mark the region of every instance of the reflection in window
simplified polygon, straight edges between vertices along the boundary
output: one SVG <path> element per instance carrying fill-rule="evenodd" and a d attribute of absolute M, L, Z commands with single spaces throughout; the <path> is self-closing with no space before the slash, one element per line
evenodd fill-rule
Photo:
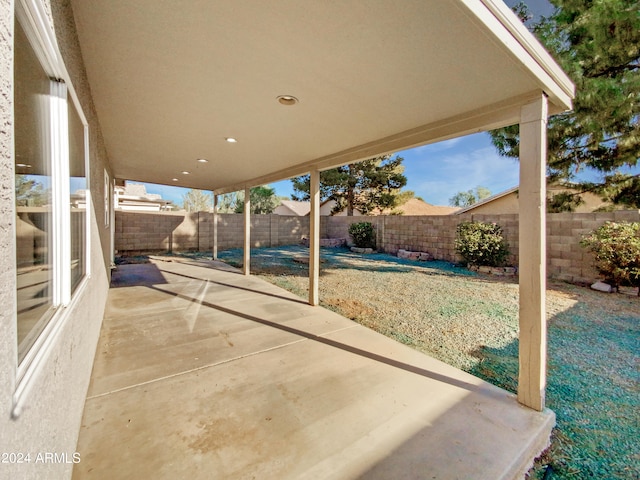
<path fill-rule="evenodd" d="M 14 90 L 15 113 L 15 159 L 16 231 L 18 350 L 19 362 L 24 357 L 25 353 L 33 343 L 51 315 L 53 302 L 52 233 L 51 188 L 51 160 L 48 154 L 48 98 L 50 79 L 40 64 L 20 24 L 16 21 L 15 32 Z"/>
<path fill-rule="evenodd" d="M 73 293 L 84 276 L 86 271 L 85 262 L 86 234 L 86 211 L 87 205 L 85 163 L 85 132 L 83 124 L 72 100 L 68 96 L 69 140 L 70 201 L 70 215 L 71 271 L 71 293 Z"/>

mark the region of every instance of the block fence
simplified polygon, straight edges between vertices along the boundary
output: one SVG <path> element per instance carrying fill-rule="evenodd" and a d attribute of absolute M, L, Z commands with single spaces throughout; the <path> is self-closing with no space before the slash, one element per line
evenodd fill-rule
<path fill-rule="evenodd" d="M 423 216 L 321 217 L 321 238 L 349 238 L 348 229 L 351 223 L 369 221 L 376 227 L 378 249 L 394 254 L 400 249 L 429 252 L 434 258 L 449 261 L 460 261 L 454 246 L 457 225 L 464 221 L 494 222 L 501 226 L 511 253 L 509 261 L 512 265 L 518 265 L 518 214 L 464 214 L 441 216 Z M 149 253 L 189 251 L 211 251 L 213 244 L 213 214 L 204 212 L 193 213 L 179 212 L 134 212 L 116 211 L 115 236 L 115 248 L 118 253 L 128 255 Z M 593 257 L 579 245 L 582 236 L 608 221 L 623 221 L 640 222 L 640 210 L 594 213 L 563 213 L 547 215 L 547 275 L 552 278 L 579 283 L 591 282 L 599 276 L 593 265 Z M 251 246 L 257 248 L 299 244 L 303 237 L 309 236 L 309 217 L 270 215 L 251 215 Z M 218 214 L 218 251 L 243 247 L 243 216 L 234 214 Z"/>

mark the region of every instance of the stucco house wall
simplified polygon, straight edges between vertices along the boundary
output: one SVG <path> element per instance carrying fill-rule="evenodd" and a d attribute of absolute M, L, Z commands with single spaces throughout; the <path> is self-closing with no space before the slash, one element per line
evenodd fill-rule
<path fill-rule="evenodd" d="M 50 340 L 21 400 L 24 407 L 18 417 L 13 419 L 17 364 L 16 281 L 16 212 L 14 195 L 13 69 L 14 2 L 0 2 L 0 9 L 0 166 L 0 306 L 0 452 L 30 453 L 35 460 L 35 454 L 47 452 L 74 455 L 83 409 L 109 285 L 110 231 L 104 220 L 104 170 L 109 171 L 109 165 L 96 116 L 77 38 L 71 9 L 68 0 L 46 0 L 45 6 L 67 69 L 88 122 L 90 166 L 88 180 L 91 192 L 90 261 L 90 276 L 83 290 L 76 295 L 61 317 L 60 327 Z M 74 464 L 62 462 L 37 463 L 25 464 L 0 463 L 0 478 L 21 479 L 69 478 Z"/>

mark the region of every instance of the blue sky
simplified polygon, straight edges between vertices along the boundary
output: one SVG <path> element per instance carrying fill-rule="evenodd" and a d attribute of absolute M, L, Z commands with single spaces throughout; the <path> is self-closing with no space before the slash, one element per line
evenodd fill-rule
<path fill-rule="evenodd" d="M 406 189 L 413 191 L 427 202 L 436 205 L 448 205 L 450 198 L 458 192 L 473 189 L 478 186 L 487 187 L 494 194 L 512 187 L 518 184 L 519 167 L 517 161 L 499 156 L 487 133 L 481 133 L 398 152 L 396 153 L 404 159 L 405 175 L 408 180 Z M 290 180 L 272 184 L 280 195 L 290 196 L 292 190 Z"/>

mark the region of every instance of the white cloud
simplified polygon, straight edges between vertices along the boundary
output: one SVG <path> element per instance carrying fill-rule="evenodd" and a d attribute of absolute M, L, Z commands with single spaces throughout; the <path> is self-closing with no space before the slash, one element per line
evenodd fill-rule
<path fill-rule="evenodd" d="M 499 156 L 493 147 L 484 147 L 468 152 L 460 152 L 453 154 L 430 155 L 428 160 L 419 161 L 406 171 L 409 181 L 408 188 L 413 190 L 420 196 L 430 203 L 446 205 L 449 199 L 458 192 L 473 189 L 478 186 L 488 187 L 492 193 L 497 193 L 517 185 L 519 181 L 519 165 L 515 160 Z"/>

